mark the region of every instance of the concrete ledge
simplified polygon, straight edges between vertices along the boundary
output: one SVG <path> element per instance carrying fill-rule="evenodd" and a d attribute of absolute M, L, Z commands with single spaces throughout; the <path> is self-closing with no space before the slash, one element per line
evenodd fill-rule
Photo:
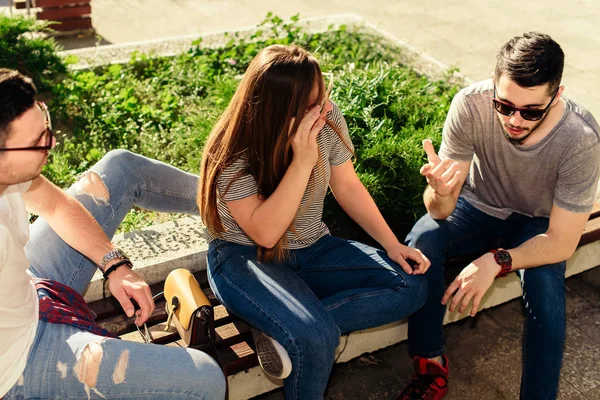
<path fill-rule="evenodd" d="M 134 263 L 134 270 L 150 285 L 164 280 L 170 271 L 179 268 L 185 268 L 193 272 L 206 269 L 206 263 L 205 259 L 208 245 L 204 237 L 204 228 L 200 217 L 186 217 L 178 220 L 157 225 L 138 231 L 115 235 L 112 242 L 127 253 Z M 103 281 L 101 272 L 97 271 L 86 291 L 84 297 L 87 302 L 98 300 L 102 298 L 102 287 Z"/>
<path fill-rule="evenodd" d="M 190 48 L 195 47 L 196 41 L 201 40 L 200 46 L 206 48 L 213 48 L 225 46 L 232 38 L 243 39 L 247 41 L 251 40 L 251 36 L 258 31 L 264 31 L 265 27 L 252 26 L 233 31 L 220 31 L 203 34 L 193 34 L 172 38 L 108 45 L 64 51 L 59 54 L 63 56 L 76 56 L 79 60 L 70 66 L 73 69 L 85 69 L 108 64 L 127 63 L 133 53 L 141 53 L 167 57 L 187 52 Z M 303 19 L 298 22 L 303 29 L 313 33 L 326 31 L 329 26 L 339 27 L 340 25 L 357 26 L 363 26 L 366 20 L 354 14 L 338 14 L 330 17 Z"/>

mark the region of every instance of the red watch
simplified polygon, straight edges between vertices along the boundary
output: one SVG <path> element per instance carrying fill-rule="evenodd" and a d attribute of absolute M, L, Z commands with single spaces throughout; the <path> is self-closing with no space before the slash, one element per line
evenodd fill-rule
<path fill-rule="evenodd" d="M 511 272 L 512 268 L 512 258 L 509 252 L 503 249 L 495 249 L 490 251 L 494 256 L 496 263 L 501 267 L 501 271 L 497 274 L 496 278 L 505 277 Z"/>

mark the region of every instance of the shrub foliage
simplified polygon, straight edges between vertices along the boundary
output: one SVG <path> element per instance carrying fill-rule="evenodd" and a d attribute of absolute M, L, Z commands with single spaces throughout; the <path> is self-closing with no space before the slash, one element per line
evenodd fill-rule
<path fill-rule="evenodd" d="M 269 13 L 256 34 L 246 40 L 231 34 L 229 43 L 219 48 L 203 48 L 200 41 L 183 54 L 168 58 L 145 54 L 134 54 L 126 65 L 110 65 L 93 70 L 71 71 L 51 86 L 45 85 L 53 117 L 60 130 L 59 144 L 45 170 L 46 176 L 62 187 L 70 186 L 78 173 L 83 172 L 112 148 L 125 148 L 158 159 L 192 172 L 197 172 L 203 145 L 211 128 L 230 100 L 248 63 L 264 47 L 274 43 L 297 44 L 311 50 L 320 61 L 322 70 L 334 72 L 335 82 L 332 97 L 345 115 L 356 150 L 356 170 L 387 219 L 402 234 L 424 210 L 421 197 L 425 183 L 418 171 L 425 159 L 420 141 L 428 137 L 439 147 L 443 122 L 451 100 L 457 89 L 446 80 L 434 81 L 415 73 L 410 67 L 401 64 L 399 55 L 402 50 L 379 36 L 359 30 L 348 29 L 344 26 L 319 33 L 304 32 L 299 26 L 297 15 L 287 22 Z M 64 63 L 55 57 L 55 43 L 25 38 L 22 33 L 16 36 L 28 46 L 39 48 L 39 60 L 32 55 L 23 70 L 42 81 L 65 73 Z M 339 235 L 354 229 L 330 196 L 327 201 L 326 219 Z M 136 210 L 126 221 L 127 229 L 136 228 L 148 223 L 148 218 Z M 0 53 L 4 52 L 10 39 L 2 32 Z M 29 22 L 17 21 L 19 29 L 34 27 Z"/>

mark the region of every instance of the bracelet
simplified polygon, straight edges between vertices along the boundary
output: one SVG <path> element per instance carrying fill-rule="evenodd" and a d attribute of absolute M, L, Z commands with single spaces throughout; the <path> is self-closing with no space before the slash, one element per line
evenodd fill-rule
<path fill-rule="evenodd" d="M 129 259 L 125 259 L 116 263 L 111 266 L 105 271 L 103 271 L 103 275 L 104 279 L 108 279 L 109 275 L 122 265 L 126 265 L 130 268 L 132 268 L 133 267 L 131 262 Z"/>

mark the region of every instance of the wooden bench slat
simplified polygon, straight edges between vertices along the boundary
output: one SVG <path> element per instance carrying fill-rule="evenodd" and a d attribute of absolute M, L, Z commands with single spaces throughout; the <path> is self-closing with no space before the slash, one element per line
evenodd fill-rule
<path fill-rule="evenodd" d="M 250 347 L 248 343 L 245 341 L 219 350 L 219 355 L 225 367 L 227 374 L 230 375 L 249 369 L 258 365 L 258 360 L 255 351 Z"/>
<path fill-rule="evenodd" d="M 87 16 L 87 17 L 74 18 L 62 19 L 56 23 L 52 23 L 48 26 L 56 31 L 60 32 L 64 32 L 84 30 L 93 29 L 92 21 L 91 17 Z"/>
<path fill-rule="evenodd" d="M 118 301 L 113 297 L 107 297 L 107 298 L 91 302 L 88 304 L 97 317 L 97 322 L 122 313 L 122 309 Z M 213 306 L 220 304 L 210 289 L 208 282 L 207 274 L 205 270 L 199 271 L 193 274 Z M 150 289 L 153 296 L 155 296 L 162 292 L 164 288 L 164 279 L 163 281 L 150 285 Z M 160 297 L 155 300 L 160 302 Z"/>
<path fill-rule="evenodd" d="M 63 6 L 76 5 L 89 4 L 92 0 L 36 0 L 36 8 L 47 8 Z M 14 7 L 17 9 L 27 9 L 27 2 L 24 0 L 14 0 Z M 30 2 L 30 7 L 34 8 L 31 1 Z"/>
<path fill-rule="evenodd" d="M 19 10 L 21 9 L 25 9 L 27 8 L 27 4 L 26 1 L 22 1 L 16 0 L 13 4 L 15 8 L 15 9 Z M 30 7 L 32 7 L 31 3 L 30 2 Z"/>
<path fill-rule="evenodd" d="M 256 354 L 247 342 L 242 342 L 240 343 L 226 347 L 218 348 L 219 356 L 227 375 L 232 375 L 237 373 L 258 366 L 258 360 Z M 203 351 L 215 359 L 216 359 L 213 348 L 208 347 L 206 348 L 199 348 L 199 350 Z M 165 346 L 176 347 L 185 347 L 185 343 L 181 341 L 165 344 Z"/>
<path fill-rule="evenodd" d="M 599 204 L 598 202 L 594 204 L 590 217 L 590 220 L 593 219 L 600 217 L 600 202 Z"/>
<path fill-rule="evenodd" d="M 53 7 L 66 6 L 80 4 L 89 4 L 91 0 L 36 0 L 35 4 L 36 4 L 37 7 L 42 8 L 48 8 Z"/>
<path fill-rule="evenodd" d="M 584 229 L 584 233 L 583 233 L 578 246 L 582 246 L 591 243 L 595 241 L 600 240 L 600 217 L 598 217 L 589 220 L 586 224 Z"/>
<path fill-rule="evenodd" d="M 250 344 L 252 342 L 248 326 L 243 321 L 239 320 L 234 323 L 229 324 L 222 327 L 216 328 L 217 336 L 215 343 L 220 358 L 223 363 L 228 374 L 233 374 L 258 365 L 258 361 L 254 350 Z M 158 344 L 174 347 L 186 347 L 185 343 L 180 338 L 174 326 L 168 332 L 164 332 L 165 322 L 147 328 L 151 333 L 154 340 Z M 134 342 L 143 343 L 143 340 L 136 330 L 120 336 L 122 340 L 129 340 Z M 214 358 L 216 357 L 210 343 L 197 348 L 209 354 Z"/>
<path fill-rule="evenodd" d="M 43 9 L 43 11 L 38 12 L 36 16 L 37 20 L 54 20 L 58 21 L 70 18 L 80 17 L 91 14 L 91 7 L 88 3 L 87 5 L 77 5 L 73 7 L 63 7 L 51 8 Z"/>
<path fill-rule="evenodd" d="M 220 346 L 231 346 L 246 340 L 251 337 L 250 328 L 244 321 L 238 319 L 230 323 L 215 328 L 216 334 L 215 345 Z M 168 332 L 164 332 L 165 322 L 161 323 L 149 326 L 148 329 L 155 340 L 163 343 L 179 341 L 180 338 L 175 328 L 171 326 Z M 140 343 L 144 341 L 135 327 L 132 331 L 119 335 L 121 339 Z M 206 347 L 210 346 L 207 343 Z"/>
<path fill-rule="evenodd" d="M 137 330 L 134 323 L 135 318 L 129 318 L 122 311 L 118 314 L 98 321 L 98 324 L 105 329 L 118 336 Z M 215 321 L 215 326 L 221 326 L 233 322 L 235 317 L 228 312 L 223 305 L 218 305 L 213 308 Z M 150 317 L 147 322 L 148 326 L 157 324 L 158 323 L 166 322 L 168 316 L 165 307 L 165 301 L 160 302 L 156 302 L 156 308 Z"/>

